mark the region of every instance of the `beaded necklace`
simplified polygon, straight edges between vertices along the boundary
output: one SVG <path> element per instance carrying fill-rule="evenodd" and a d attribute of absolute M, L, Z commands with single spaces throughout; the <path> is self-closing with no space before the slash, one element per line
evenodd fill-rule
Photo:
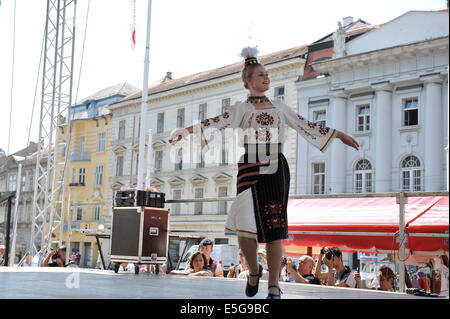
<path fill-rule="evenodd" d="M 263 103 L 266 102 L 270 102 L 270 100 L 265 96 L 250 96 L 247 98 L 247 102 L 253 104 Z"/>

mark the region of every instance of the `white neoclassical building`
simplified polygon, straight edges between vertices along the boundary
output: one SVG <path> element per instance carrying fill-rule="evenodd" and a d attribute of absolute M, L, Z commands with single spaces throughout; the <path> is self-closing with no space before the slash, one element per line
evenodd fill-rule
<path fill-rule="evenodd" d="M 234 64 L 173 80 L 170 72 L 160 81 L 150 86 L 147 127 L 152 129 L 153 169 L 151 184 L 166 194 L 166 199 L 182 199 L 228 197 L 234 197 L 236 192 L 236 154 L 224 147 L 218 161 L 208 162 L 193 161 L 185 149 L 174 153 L 182 158 L 178 163 L 174 162 L 173 148 L 168 143 L 169 134 L 176 128 L 187 127 L 200 121 L 223 113 L 229 106 L 237 102 L 246 100 L 247 92 L 243 87 L 241 76 L 243 61 Z M 117 189 L 124 185 L 135 185 L 136 181 L 141 98 L 141 92 L 127 97 L 109 108 L 113 116 L 113 129 L 110 183 L 113 189 Z M 171 211 L 170 232 L 185 235 L 197 235 L 209 237 L 219 243 L 237 244 L 236 238 L 224 236 L 224 226 L 227 212 L 232 202 L 187 203 L 167 204 Z M 271 80 L 271 91 L 266 95 L 270 98 L 283 100 L 295 110 L 298 96 L 295 83 L 303 70 L 306 45 L 289 49 L 262 56 L 261 60 L 269 71 Z M 291 191 L 295 192 L 296 151 L 297 133 L 289 128 L 288 138 L 285 147 L 285 154 L 289 162 L 293 177 L 291 181 Z"/>
<path fill-rule="evenodd" d="M 361 27 L 362 32 L 357 36 L 345 25 L 339 27 L 330 43 L 315 43 L 317 59 L 309 59 L 305 66 L 305 71 L 312 67 L 314 72 L 313 76 L 301 77 L 297 83 L 299 106 L 298 113 L 323 122 L 328 126 L 341 130 L 356 137 L 361 146 L 359 153 L 336 141 L 325 154 L 321 154 L 299 139 L 297 170 L 297 194 L 372 192 L 418 191 L 436 191 L 448 189 L 448 71 L 449 37 L 448 10 L 438 11 L 410 11 L 382 25 Z"/>

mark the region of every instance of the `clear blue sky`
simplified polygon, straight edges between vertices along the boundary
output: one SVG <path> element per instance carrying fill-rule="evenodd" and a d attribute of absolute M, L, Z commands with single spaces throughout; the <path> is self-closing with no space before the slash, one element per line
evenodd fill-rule
<path fill-rule="evenodd" d="M 344 0 L 340 1 L 332 0 L 303 1 L 297 0 L 190 0 L 153 0 L 150 54 L 150 83 L 163 77 L 166 71 L 172 71 L 175 78 L 241 61 L 238 54 L 244 45 L 258 45 L 262 55 L 268 53 L 312 42 L 335 30 L 338 21 L 347 16 L 353 16 L 355 20 L 360 18 L 372 24 L 385 23 L 410 10 L 438 10 L 446 8 L 446 0 L 386 0 L 370 1 Z M 7 151 L 9 118 L 9 111 L 12 103 L 12 127 L 9 153 L 14 153 L 26 146 L 37 75 L 39 58 L 46 14 L 46 0 L 5 0 L 1 0 L 0 11 L 0 112 L 0 147 Z M 137 0 L 137 47 L 131 50 L 131 0 L 91 0 L 83 64 L 77 101 L 109 86 L 126 81 L 141 89 L 143 81 L 143 69 L 147 0 Z M 80 67 L 82 43 L 84 35 L 88 0 L 78 0 L 73 101 L 75 99 Z M 13 29 L 14 5 L 16 1 L 16 33 L 14 86 L 11 104 Z M 38 126 L 40 91 L 39 86 L 31 139 L 36 142 L 38 135 Z"/>

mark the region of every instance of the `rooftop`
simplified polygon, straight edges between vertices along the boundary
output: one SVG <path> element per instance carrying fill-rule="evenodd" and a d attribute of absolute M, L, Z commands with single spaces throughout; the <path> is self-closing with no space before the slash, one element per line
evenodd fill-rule
<path fill-rule="evenodd" d="M 222 67 L 201 72 L 176 79 L 168 79 L 167 76 L 160 80 L 149 86 L 149 95 L 155 94 L 189 85 L 198 83 L 229 75 L 240 72 L 243 67 L 243 62 L 238 62 L 233 64 L 224 66 Z M 289 59 L 303 56 L 307 51 L 307 44 L 295 47 L 260 56 L 259 59 L 263 64 L 267 65 Z M 140 91 L 129 95 L 120 102 L 140 98 L 142 93 Z"/>

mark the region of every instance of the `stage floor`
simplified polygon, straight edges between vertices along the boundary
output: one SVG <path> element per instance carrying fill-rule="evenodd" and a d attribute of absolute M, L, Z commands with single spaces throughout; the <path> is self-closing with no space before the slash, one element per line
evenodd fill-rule
<path fill-rule="evenodd" d="M 132 273 L 120 273 L 116 274 L 112 271 L 82 269 L 78 268 L 37 268 L 33 267 L 21 268 L 0 267 L 0 299 L 53 299 L 176 299 L 264 299 L 267 294 L 267 281 L 261 280 L 258 294 L 252 298 L 247 298 L 244 293 L 246 281 L 238 279 L 216 278 L 208 278 L 168 275 L 158 275 L 143 273 L 136 275 Z M 425 299 L 435 299 L 437 298 L 418 297 L 401 293 L 384 292 L 360 289 L 341 288 L 293 283 L 280 283 L 283 299 Z"/>

